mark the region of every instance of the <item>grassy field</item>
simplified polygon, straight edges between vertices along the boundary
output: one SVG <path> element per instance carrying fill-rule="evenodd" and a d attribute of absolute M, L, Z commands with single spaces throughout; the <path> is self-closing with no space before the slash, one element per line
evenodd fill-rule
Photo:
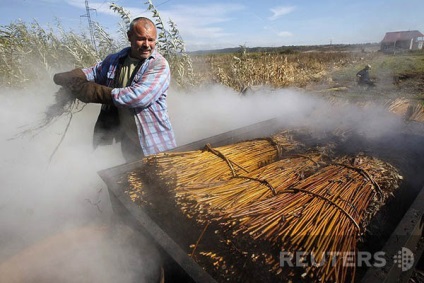
<path fill-rule="evenodd" d="M 324 48 L 291 53 L 269 52 L 244 52 L 225 54 L 193 55 L 193 65 L 195 73 L 199 77 L 198 82 L 205 83 L 219 83 L 241 91 L 253 86 L 264 85 L 275 88 L 294 87 L 321 91 L 326 89 L 337 90 L 351 89 L 350 95 L 361 90 L 356 88 L 356 73 L 367 64 L 372 65 L 371 76 L 377 85 L 375 91 L 379 91 L 384 96 L 388 98 L 396 97 L 396 93 L 410 97 L 419 97 L 423 95 L 424 86 L 421 80 L 424 73 L 424 52 L 406 53 L 398 55 L 389 55 L 374 51 L 366 52 L 356 50 L 348 51 L 341 50 L 343 46 L 339 46 L 330 51 Z"/>

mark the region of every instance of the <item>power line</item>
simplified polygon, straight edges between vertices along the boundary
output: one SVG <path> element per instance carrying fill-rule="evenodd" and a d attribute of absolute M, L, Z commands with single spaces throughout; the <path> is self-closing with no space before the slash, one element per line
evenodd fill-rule
<path fill-rule="evenodd" d="M 106 0 L 104 1 L 103 2 L 98 8 L 99 9 L 109 0 Z"/>
<path fill-rule="evenodd" d="M 81 15 L 81 17 L 87 17 L 89 26 L 89 33 L 90 31 L 91 40 L 93 47 L 97 53 L 96 41 L 95 43 L 94 27 L 93 23 L 91 19 L 91 16 L 90 11 L 94 10 L 95 11 L 97 10 L 95 9 L 89 8 L 88 0 L 85 0 L 86 12 L 86 14 L 85 15 Z"/>
<path fill-rule="evenodd" d="M 157 7 L 162 6 L 160 5 L 166 4 L 166 3 L 171 1 L 172 0 L 168 0 L 166 1 L 165 1 L 157 5 L 154 5 Z"/>
<path fill-rule="evenodd" d="M 166 3 L 171 1 L 172 0 L 167 0 L 157 5 L 154 6 L 157 7 L 158 7 L 164 4 L 166 4 Z M 147 9 L 143 11 L 142 14 L 150 10 L 148 9 Z"/>

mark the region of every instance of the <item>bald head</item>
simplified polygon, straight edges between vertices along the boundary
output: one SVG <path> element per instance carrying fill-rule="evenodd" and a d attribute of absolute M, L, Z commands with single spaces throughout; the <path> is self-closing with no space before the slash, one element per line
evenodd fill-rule
<path fill-rule="evenodd" d="M 130 24 L 128 32 L 127 31 L 128 39 L 131 44 L 131 51 L 130 56 L 138 59 L 142 60 L 146 59 L 150 57 L 154 49 L 156 44 L 157 34 L 156 27 L 153 22 L 149 19 L 144 17 L 138 17 L 133 20 Z"/>
<path fill-rule="evenodd" d="M 156 27 L 152 20 L 148 19 L 150 18 L 142 17 L 138 17 L 134 19 L 133 19 L 130 24 L 128 32 L 130 32 L 134 30 L 134 26 L 139 24 L 144 26 L 146 28 L 152 28 L 156 29 Z"/>

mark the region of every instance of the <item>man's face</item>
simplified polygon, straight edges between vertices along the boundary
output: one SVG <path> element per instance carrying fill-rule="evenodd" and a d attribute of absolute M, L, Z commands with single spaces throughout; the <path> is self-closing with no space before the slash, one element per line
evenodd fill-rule
<path fill-rule="evenodd" d="M 127 32 L 128 38 L 131 44 L 131 52 L 130 56 L 141 60 L 149 58 L 155 48 L 157 35 L 156 29 L 150 22 L 142 21 L 138 21 L 134 26 L 132 31 Z"/>

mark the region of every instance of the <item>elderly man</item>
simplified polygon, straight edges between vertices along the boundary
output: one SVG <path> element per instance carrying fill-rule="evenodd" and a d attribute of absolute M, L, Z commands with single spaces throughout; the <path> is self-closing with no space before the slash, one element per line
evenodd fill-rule
<path fill-rule="evenodd" d="M 166 99 L 170 81 L 170 69 L 167 60 L 155 50 L 157 35 L 157 31 L 153 22 L 149 18 L 139 17 L 131 22 L 127 35 L 131 46 L 122 50 L 117 53 L 108 55 L 104 60 L 89 68 L 77 69 L 68 72 L 56 74 L 53 79 L 55 83 L 71 90 L 76 97 L 83 102 L 90 103 L 101 103 L 102 107 L 95 128 L 95 139 L 108 143 L 114 138 L 121 141 L 122 152 L 127 161 L 138 159 L 144 156 L 168 150 L 176 147 L 176 143 L 173 130 L 168 116 Z M 100 142 L 95 142 L 95 147 Z"/>

